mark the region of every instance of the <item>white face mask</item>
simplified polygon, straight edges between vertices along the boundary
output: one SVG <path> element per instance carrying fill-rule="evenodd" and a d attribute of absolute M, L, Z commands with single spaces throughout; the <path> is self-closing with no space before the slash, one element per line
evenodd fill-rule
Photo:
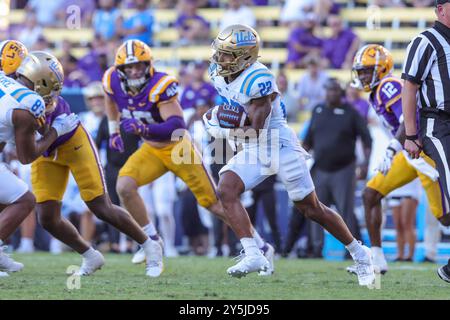
<path fill-rule="evenodd" d="M 127 83 L 130 88 L 134 88 L 138 89 L 142 87 L 141 86 L 145 84 L 146 80 L 146 77 L 144 76 L 138 79 L 127 79 Z"/>

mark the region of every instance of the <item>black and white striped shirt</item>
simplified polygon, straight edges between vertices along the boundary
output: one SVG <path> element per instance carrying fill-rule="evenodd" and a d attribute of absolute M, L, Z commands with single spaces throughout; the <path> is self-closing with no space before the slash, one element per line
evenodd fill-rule
<path fill-rule="evenodd" d="M 436 21 L 434 26 L 423 32 L 411 41 L 407 49 L 407 58 L 403 68 L 402 79 L 408 80 L 419 85 L 418 104 L 425 111 L 435 112 L 440 110 L 450 114 L 450 29 L 438 21 Z"/>

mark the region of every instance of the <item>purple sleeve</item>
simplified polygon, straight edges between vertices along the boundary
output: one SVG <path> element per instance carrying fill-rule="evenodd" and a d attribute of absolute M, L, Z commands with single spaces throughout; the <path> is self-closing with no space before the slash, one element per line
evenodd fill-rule
<path fill-rule="evenodd" d="M 380 88 L 378 90 L 378 99 L 388 112 L 396 114 L 398 120 L 402 114 L 401 102 L 401 98 L 402 84 L 396 79 L 389 79 L 384 81 L 380 84 Z"/>
<path fill-rule="evenodd" d="M 302 34 L 302 30 L 298 28 L 297 28 L 295 29 L 294 29 L 290 32 L 288 40 L 288 43 L 294 42 L 298 42 L 301 35 Z"/>
<path fill-rule="evenodd" d="M 46 122 L 49 126 L 50 125 L 52 124 L 54 119 L 60 115 L 65 113 L 66 114 L 70 114 L 71 112 L 69 104 L 61 97 L 58 97 L 57 102 L 57 104 L 55 108 L 51 113 L 46 115 Z"/>
<path fill-rule="evenodd" d="M 174 24 L 174 27 L 179 28 L 180 28 L 184 27 L 184 23 L 185 17 L 184 15 L 179 15 Z"/>
<path fill-rule="evenodd" d="M 324 39 L 322 43 L 322 57 L 326 58 L 330 60 L 331 60 L 332 55 L 334 47 L 334 41 L 331 39 Z"/>
<path fill-rule="evenodd" d="M 172 116 L 162 123 L 156 124 L 149 124 L 145 125 L 145 131 L 142 135 L 142 137 L 149 140 L 158 141 L 164 141 L 171 140 L 172 134 L 178 129 L 187 129 L 183 118 L 178 116 Z"/>
<path fill-rule="evenodd" d="M 390 106 L 391 113 L 392 112 L 393 112 L 398 120 L 401 118 L 402 114 L 402 103 L 400 98 L 399 100 L 398 100 Z"/>
<path fill-rule="evenodd" d="M 46 122 L 50 127 L 53 122 L 55 118 L 62 114 L 70 114 L 71 110 L 69 105 L 62 97 L 58 97 L 58 101 L 55 110 L 46 117 Z M 59 146 L 63 144 L 69 140 L 75 133 L 78 127 L 70 132 L 60 136 L 53 143 L 43 154 L 44 158 L 50 156 L 53 151 Z"/>
<path fill-rule="evenodd" d="M 172 98 L 177 95 L 178 91 L 178 83 L 177 81 L 173 81 L 172 83 L 168 85 L 164 92 L 160 94 L 158 102 L 161 102 L 166 101 Z"/>

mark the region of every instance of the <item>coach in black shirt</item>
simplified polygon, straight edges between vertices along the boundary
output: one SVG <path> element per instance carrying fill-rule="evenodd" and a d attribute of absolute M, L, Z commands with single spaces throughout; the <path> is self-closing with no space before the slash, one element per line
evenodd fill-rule
<path fill-rule="evenodd" d="M 330 79 L 326 84 L 326 101 L 313 109 L 310 124 L 303 145 L 305 149 L 313 151 L 314 165 L 311 172 L 319 199 L 327 206 L 334 204 L 355 237 L 360 239 L 360 230 L 354 212 L 356 169 L 355 161 L 356 159 L 355 150 L 356 141 L 359 136 L 363 141 L 365 161 L 359 169 L 358 179 L 366 179 L 372 141 L 366 122 L 351 105 L 344 102 L 343 91 L 339 82 L 335 79 Z M 311 229 L 312 234 L 310 234 L 314 251 L 321 250 L 323 243 L 323 229 L 315 223 Z"/>

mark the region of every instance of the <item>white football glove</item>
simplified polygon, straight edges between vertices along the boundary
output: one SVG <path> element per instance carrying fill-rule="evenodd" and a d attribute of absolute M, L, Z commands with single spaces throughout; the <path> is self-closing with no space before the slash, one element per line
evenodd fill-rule
<path fill-rule="evenodd" d="M 62 114 L 55 118 L 52 124 L 52 127 L 56 130 L 58 137 L 65 134 L 70 132 L 76 128 L 80 122 L 80 121 L 77 115 L 73 113 L 69 114 L 71 115 L 63 114 Z"/>
<path fill-rule="evenodd" d="M 207 119 L 207 114 L 206 112 L 203 116 L 203 120 L 205 127 L 205 128 L 209 135 L 210 135 L 215 138 L 228 138 L 231 129 L 221 128 L 217 117 L 218 107 L 219 106 L 215 106 L 212 110 L 211 113 L 211 119 Z"/>
<path fill-rule="evenodd" d="M 403 148 L 400 142 L 396 139 L 392 139 L 389 144 L 389 145 L 386 150 L 385 154 L 383 158 L 377 166 L 376 169 L 378 171 L 385 175 L 387 174 L 391 167 L 393 158 L 397 152 L 399 152 Z"/>

